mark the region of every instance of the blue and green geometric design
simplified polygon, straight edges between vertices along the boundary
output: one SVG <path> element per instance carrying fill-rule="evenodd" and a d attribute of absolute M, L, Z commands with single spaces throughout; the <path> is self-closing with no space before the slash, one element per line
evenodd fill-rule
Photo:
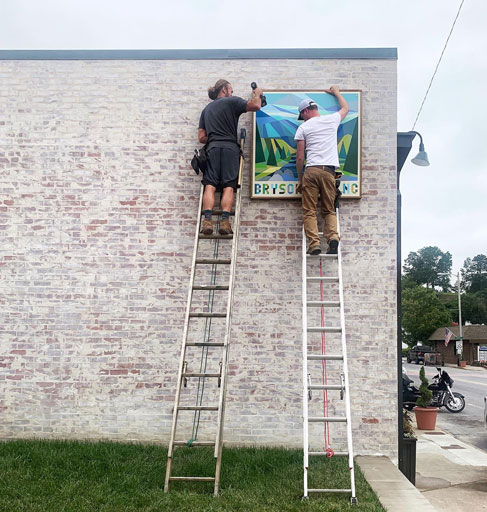
<path fill-rule="evenodd" d="M 323 91 L 284 91 L 282 92 L 266 92 L 267 106 L 258 111 L 255 116 L 255 124 L 253 133 L 254 145 L 253 153 L 254 161 L 252 192 L 252 197 L 299 197 L 295 190 L 298 181 L 296 166 L 296 144 L 294 136 L 298 127 L 303 121 L 298 121 L 298 105 L 304 99 L 309 98 L 317 104 L 321 116 L 337 112 L 340 108 L 335 97 Z M 337 135 L 340 169 L 343 175 L 341 187 L 344 197 L 360 197 L 360 164 L 361 144 L 360 121 L 360 91 L 346 92 L 341 91 L 349 106 L 349 113 L 339 126 Z"/>

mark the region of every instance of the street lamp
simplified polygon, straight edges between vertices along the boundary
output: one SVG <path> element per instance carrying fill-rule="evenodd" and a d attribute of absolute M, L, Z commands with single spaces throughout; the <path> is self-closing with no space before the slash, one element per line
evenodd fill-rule
<path fill-rule="evenodd" d="M 402 267 L 401 250 L 401 204 L 400 181 L 400 173 L 412 147 L 412 142 L 417 134 L 420 138 L 419 154 L 411 160 L 415 165 L 425 166 L 429 166 L 429 162 L 424 147 L 422 136 L 417 131 L 397 132 L 397 383 L 398 405 L 398 465 L 400 470 L 405 473 L 403 454 L 403 411 L 402 388 L 402 337 L 401 326 L 402 314 L 401 291 L 401 271 Z"/>
<path fill-rule="evenodd" d="M 458 303 L 459 315 L 459 333 L 460 347 L 460 351 L 457 350 L 458 362 L 458 366 L 460 366 L 460 363 L 461 355 L 463 351 L 463 337 L 462 316 L 461 305 L 460 282 L 460 271 L 458 271 L 457 278 Z"/>

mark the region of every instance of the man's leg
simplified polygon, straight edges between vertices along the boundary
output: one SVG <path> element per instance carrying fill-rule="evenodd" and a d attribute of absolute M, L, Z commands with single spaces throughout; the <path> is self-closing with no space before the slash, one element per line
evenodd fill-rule
<path fill-rule="evenodd" d="M 303 183 L 302 198 L 303 218 L 304 228 L 308 241 L 308 252 L 317 251 L 320 247 L 320 239 L 318 234 L 317 213 L 317 205 L 319 194 L 319 189 L 315 181 L 315 175 L 317 171 L 309 168 L 304 172 Z"/>
<path fill-rule="evenodd" d="M 334 176 L 331 173 L 324 171 L 320 177 L 320 184 L 319 182 L 321 200 L 322 214 L 324 221 L 324 235 L 330 248 L 332 248 L 334 254 L 338 246 L 339 237 L 337 229 L 337 219 L 334 204 L 336 191 L 335 180 Z"/>
<path fill-rule="evenodd" d="M 223 193 L 221 201 L 222 210 L 225 212 L 231 212 L 234 200 L 234 192 L 233 187 L 226 187 L 223 189 Z"/>
<path fill-rule="evenodd" d="M 233 148 L 222 148 L 221 153 L 221 178 L 223 189 L 221 202 L 222 210 L 223 211 L 219 229 L 219 233 L 223 235 L 228 235 L 233 233 L 230 222 L 230 214 L 234 201 L 234 191 L 237 185 L 240 162 L 240 152 Z"/>
<path fill-rule="evenodd" d="M 203 208 L 204 218 L 202 222 L 202 226 L 201 233 L 208 235 L 212 234 L 213 232 L 212 211 L 214 206 L 215 200 L 215 193 L 216 189 L 214 186 L 206 184 L 204 189 L 203 198 Z"/>
<path fill-rule="evenodd" d="M 229 219 L 232 208 L 234 201 L 234 191 L 233 187 L 224 187 L 221 200 L 222 212 L 222 219 L 220 224 L 219 233 L 223 235 L 233 234 Z"/>
<path fill-rule="evenodd" d="M 204 211 L 209 210 L 213 210 L 214 205 L 215 201 L 215 193 L 216 189 L 214 186 L 210 185 L 205 185 L 205 187 L 203 197 L 203 209 Z"/>

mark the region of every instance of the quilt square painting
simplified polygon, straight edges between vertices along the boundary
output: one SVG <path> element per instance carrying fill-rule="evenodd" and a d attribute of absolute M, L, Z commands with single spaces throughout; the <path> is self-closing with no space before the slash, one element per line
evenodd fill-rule
<path fill-rule="evenodd" d="M 318 105 L 319 113 L 323 116 L 337 112 L 340 108 L 335 97 L 323 91 L 265 91 L 267 105 L 253 116 L 253 161 L 251 187 L 251 198 L 295 198 L 301 196 L 295 191 L 298 183 L 296 164 L 296 143 L 294 136 L 298 127 L 304 121 L 298 121 L 298 105 L 305 98 L 311 99 Z M 337 145 L 341 173 L 340 188 L 343 198 L 361 198 L 361 91 L 340 91 L 349 105 L 349 112 L 338 128 Z"/>

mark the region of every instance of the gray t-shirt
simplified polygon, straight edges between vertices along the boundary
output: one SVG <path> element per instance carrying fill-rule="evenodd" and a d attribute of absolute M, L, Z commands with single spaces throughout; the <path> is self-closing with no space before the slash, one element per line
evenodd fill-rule
<path fill-rule="evenodd" d="M 205 130 L 208 137 L 209 146 L 226 146 L 226 143 L 234 143 L 238 144 L 237 135 L 237 131 L 238 121 L 241 114 L 246 112 L 247 101 L 237 96 L 230 96 L 216 99 L 207 105 L 203 110 L 200 117 L 199 128 Z"/>

